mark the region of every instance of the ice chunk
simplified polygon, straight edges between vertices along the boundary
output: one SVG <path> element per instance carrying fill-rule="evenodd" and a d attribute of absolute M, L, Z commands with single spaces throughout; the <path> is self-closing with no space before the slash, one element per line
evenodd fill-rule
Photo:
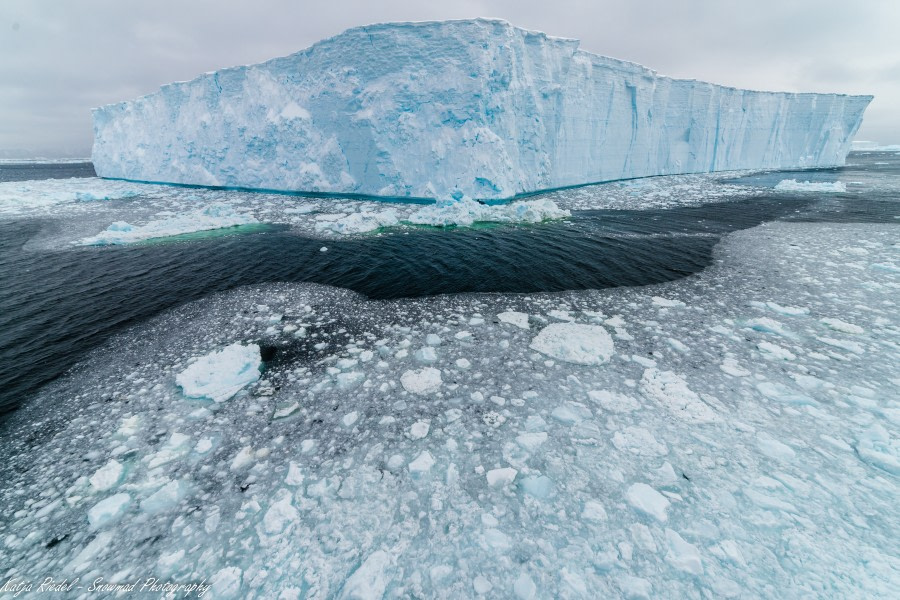
<path fill-rule="evenodd" d="M 670 529 L 666 528 L 665 532 L 668 549 L 666 560 L 676 568 L 684 572 L 694 575 L 700 575 L 704 572 L 699 551 L 695 546 L 687 542 L 676 532 Z"/>
<path fill-rule="evenodd" d="M 721 420 L 711 408 L 700 399 L 698 395 L 688 388 L 687 383 L 679 376 L 673 372 L 651 368 L 645 370 L 640 383 L 641 391 L 648 397 L 660 403 L 681 419 L 694 423 L 709 423 Z"/>
<path fill-rule="evenodd" d="M 116 521 L 121 518 L 131 503 L 131 496 L 127 493 L 119 493 L 106 498 L 95 504 L 88 512 L 88 520 L 92 529 L 103 527 Z"/>
<path fill-rule="evenodd" d="M 187 487 L 184 483 L 177 481 L 170 481 L 163 486 L 140 503 L 140 509 L 145 512 L 152 514 L 162 512 L 175 507 L 184 496 L 187 491 Z"/>
<path fill-rule="evenodd" d="M 110 459 L 104 466 L 99 469 L 90 477 L 89 481 L 93 489 L 97 491 L 106 491 L 117 485 L 121 481 L 124 470 L 123 465 L 114 459 Z"/>
<path fill-rule="evenodd" d="M 499 205 L 486 205 L 465 197 L 456 198 L 450 197 L 441 199 L 434 205 L 425 207 L 410 214 L 406 221 L 413 224 L 445 227 L 454 226 L 471 226 L 478 222 L 536 223 L 547 220 L 565 218 L 571 216 L 570 211 L 561 209 L 553 202 L 547 199 L 520 201 Z"/>
<path fill-rule="evenodd" d="M 519 472 L 515 469 L 511 468 L 500 468 L 491 470 L 486 473 L 487 482 L 490 487 L 503 487 L 512 483 Z"/>
<path fill-rule="evenodd" d="M 895 475 L 900 475 L 900 439 L 893 438 L 881 424 L 876 423 L 859 437 L 856 449 L 860 458 L 864 461 L 872 465 Z"/>
<path fill-rule="evenodd" d="M 391 579 L 392 561 L 390 555 L 382 550 L 377 550 L 369 555 L 352 574 L 346 581 L 339 597 L 346 600 L 380 600 L 384 595 L 386 589 Z"/>
<path fill-rule="evenodd" d="M 655 519 L 660 522 L 666 522 L 668 518 L 667 511 L 670 504 L 667 498 L 650 486 L 644 483 L 634 483 L 628 489 L 626 493 L 626 500 L 634 509 Z"/>
<path fill-rule="evenodd" d="M 614 353 L 614 343 L 611 337 L 604 327 L 593 325 L 584 325 L 572 323 L 555 323 L 543 328 L 530 344 L 531 348 L 554 358 L 575 364 L 588 365 L 600 365 L 608 362 Z"/>
<path fill-rule="evenodd" d="M 409 430 L 409 437 L 414 440 L 424 439 L 428 434 L 430 427 L 430 421 L 426 420 L 420 420 L 412 425 Z"/>
<path fill-rule="evenodd" d="M 215 598 L 230 599 L 239 597 L 241 590 L 243 573 L 241 569 L 234 566 L 225 567 L 216 572 L 211 579 L 212 584 L 211 589 Z"/>
<path fill-rule="evenodd" d="M 93 236 L 82 239 L 76 243 L 83 245 L 118 245 L 191 233 L 259 223 L 252 215 L 237 212 L 230 206 L 223 204 L 214 204 L 193 212 L 146 223 L 142 226 L 132 225 L 126 222 L 114 222 L 105 231 Z"/>
<path fill-rule="evenodd" d="M 582 513 L 582 518 L 594 522 L 600 522 L 608 520 L 608 515 L 603 505 L 599 502 L 590 500 L 585 502 Z"/>
<path fill-rule="evenodd" d="M 436 462 L 431 453 L 426 450 L 420 453 L 408 466 L 410 473 L 416 476 L 422 475 L 430 471 Z"/>
<path fill-rule="evenodd" d="M 785 461 L 789 461 L 794 459 L 796 455 L 795 451 L 789 446 L 775 439 L 768 435 L 762 433 L 757 435 L 757 443 L 758 447 L 762 453 L 770 458 Z"/>
<path fill-rule="evenodd" d="M 524 572 L 519 575 L 514 584 L 513 589 L 516 596 L 520 600 L 533 600 L 537 595 L 537 588 L 534 581 Z"/>
<path fill-rule="evenodd" d="M 529 329 L 529 322 L 528 315 L 524 313 L 512 311 L 497 314 L 499 321 L 510 324 L 522 329 Z"/>
<path fill-rule="evenodd" d="M 864 329 L 858 326 L 836 318 L 824 318 L 820 321 L 831 329 L 837 331 L 850 334 L 860 334 L 864 333 Z"/>
<path fill-rule="evenodd" d="M 401 383 L 404 389 L 412 393 L 421 395 L 434 393 L 439 390 L 442 384 L 441 370 L 431 367 L 426 367 L 416 370 L 409 370 L 403 373 L 401 377 Z"/>
<path fill-rule="evenodd" d="M 262 524 L 263 529 L 266 534 L 271 535 L 281 534 L 283 532 L 298 519 L 299 515 L 297 509 L 293 506 L 291 494 L 288 490 L 282 489 L 275 493 L 275 499 L 270 506 L 263 517 Z"/>
<path fill-rule="evenodd" d="M 814 182 L 806 181 L 800 182 L 795 179 L 781 180 L 774 188 L 779 191 L 802 192 L 838 192 L 843 193 L 847 192 L 846 186 L 842 181 L 828 182 Z"/>
<path fill-rule="evenodd" d="M 235 343 L 202 356 L 176 377 L 176 383 L 183 389 L 185 396 L 192 398 L 206 398 L 218 403 L 226 401 L 247 385 L 258 380 L 262 364 L 259 345 Z"/>

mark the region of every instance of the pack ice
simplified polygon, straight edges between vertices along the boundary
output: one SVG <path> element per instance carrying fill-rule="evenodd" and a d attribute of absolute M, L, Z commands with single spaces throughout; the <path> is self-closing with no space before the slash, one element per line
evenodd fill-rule
<path fill-rule="evenodd" d="M 533 191 L 643 176 L 763 168 L 825 167 L 842 165 L 871 96 L 759 92 L 664 77 L 645 67 L 579 50 L 579 42 L 517 28 L 503 21 L 478 19 L 462 21 L 382 24 L 355 28 L 291 55 L 262 63 L 206 73 L 191 81 L 168 84 L 152 95 L 95 109 L 93 162 L 99 176 L 132 180 L 276 190 L 436 198 L 456 194 L 478 199 L 501 199 Z"/>

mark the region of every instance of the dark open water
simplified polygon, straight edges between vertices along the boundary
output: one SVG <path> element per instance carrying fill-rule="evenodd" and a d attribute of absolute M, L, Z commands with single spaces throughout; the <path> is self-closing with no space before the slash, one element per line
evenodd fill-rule
<path fill-rule="evenodd" d="M 713 203 L 698 207 L 634 211 L 581 211 L 568 221 L 531 226 L 506 226 L 449 232 L 425 229 L 375 237 L 328 241 L 329 253 L 319 251 L 324 242 L 276 229 L 252 235 L 212 237 L 177 243 L 39 251 L 22 247 L 53 222 L 39 220 L 0 221 L 0 413 L 14 409 L 43 384 L 65 372 L 80 356 L 116 332 L 173 306 L 216 292 L 244 285 L 276 281 L 313 282 L 349 288 L 372 298 L 396 298 L 447 293 L 556 291 L 658 283 L 693 274 L 711 263 L 712 250 L 722 234 L 777 219 L 847 222 L 899 222 L 900 204 L 896 187 L 865 194 L 805 194 L 776 192 L 747 201 Z M 900 174 L 900 158 L 895 153 L 852 154 L 849 167 L 825 171 L 765 174 L 744 179 L 746 183 L 773 183 L 787 178 L 857 181 L 869 182 Z M 0 181 L 95 175 L 91 164 L 0 165 Z"/>

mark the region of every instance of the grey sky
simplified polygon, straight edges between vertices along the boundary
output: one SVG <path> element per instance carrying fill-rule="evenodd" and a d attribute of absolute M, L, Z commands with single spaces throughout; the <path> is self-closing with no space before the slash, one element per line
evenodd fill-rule
<path fill-rule="evenodd" d="M 90 107 L 150 93 L 166 82 L 189 79 L 203 72 L 292 53 L 353 26 L 375 22 L 499 16 L 517 25 L 559 36 L 580 38 L 583 49 L 641 63 L 667 75 L 754 89 L 875 94 L 857 139 L 900 144 L 900 3 L 896 0 L 607 0 L 548 0 L 541 2 L 506 0 L 453 0 L 448 2 L 339 0 L 318 1 L 260 0 L 233 2 L 225 0 L 148 0 L 143 2 L 116 0 L 0 0 L 0 156 L 89 156 L 92 139 Z"/>

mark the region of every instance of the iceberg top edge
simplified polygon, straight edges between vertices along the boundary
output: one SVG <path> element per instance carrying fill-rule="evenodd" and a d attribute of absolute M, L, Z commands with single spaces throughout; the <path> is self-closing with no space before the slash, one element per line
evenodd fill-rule
<path fill-rule="evenodd" d="M 573 54 L 577 53 L 594 60 L 599 60 L 612 67 L 645 72 L 651 76 L 657 76 L 675 81 L 690 82 L 713 86 L 723 89 L 784 95 L 788 97 L 829 95 L 874 100 L 874 95 L 836 93 L 798 92 L 741 88 L 690 78 L 678 78 L 662 75 L 653 69 L 636 62 L 617 58 L 581 49 L 579 39 L 560 36 L 553 36 L 541 31 L 519 27 L 502 18 L 477 17 L 469 19 L 406 21 L 375 23 L 349 28 L 335 35 L 318 41 L 307 47 L 286 55 L 272 58 L 261 62 L 230 66 L 202 73 L 189 80 L 169 82 L 160 86 L 158 90 L 131 99 L 108 103 L 92 108 L 92 113 L 97 111 L 132 102 L 154 95 L 167 88 L 184 86 L 214 75 L 243 70 L 251 67 L 264 66 L 275 62 L 311 52 L 339 41 L 343 38 L 362 33 L 379 32 L 398 29 L 460 27 L 479 25 L 494 25 L 510 31 L 516 31 L 535 36 L 551 42 L 572 45 Z"/>

